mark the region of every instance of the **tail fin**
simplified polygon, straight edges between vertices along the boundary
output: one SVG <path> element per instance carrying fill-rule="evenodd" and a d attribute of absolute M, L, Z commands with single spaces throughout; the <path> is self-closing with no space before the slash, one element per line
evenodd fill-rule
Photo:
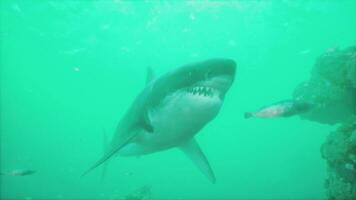
<path fill-rule="evenodd" d="M 248 119 L 252 117 L 254 115 L 250 112 L 245 112 L 244 117 L 246 119 Z"/>
<path fill-rule="evenodd" d="M 108 140 L 107 135 L 105 129 L 103 129 L 103 154 L 105 154 L 108 149 Z M 106 178 L 108 165 L 109 161 L 108 161 L 104 163 L 103 164 L 101 178 L 103 181 Z"/>
<path fill-rule="evenodd" d="M 99 166 L 106 162 L 114 155 L 118 152 L 135 138 L 139 132 L 140 131 L 134 131 L 124 138 L 120 138 L 112 141 L 115 143 L 111 143 L 109 147 L 107 152 L 95 163 L 80 176 L 82 177 L 84 176 Z"/>

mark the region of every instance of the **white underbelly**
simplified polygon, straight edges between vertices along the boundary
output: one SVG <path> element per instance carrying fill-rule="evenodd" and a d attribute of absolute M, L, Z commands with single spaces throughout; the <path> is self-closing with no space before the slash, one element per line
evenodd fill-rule
<path fill-rule="evenodd" d="M 173 95 L 166 98 L 162 104 L 154 109 L 148 111 L 148 117 L 151 124 L 154 129 L 153 133 L 142 131 L 134 142 L 129 144 L 119 152 L 122 155 L 138 155 L 150 153 L 163 150 L 177 146 L 193 137 L 210 121 L 216 116 L 221 106 L 221 101 L 218 97 L 212 98 L 189 95 Z"/>

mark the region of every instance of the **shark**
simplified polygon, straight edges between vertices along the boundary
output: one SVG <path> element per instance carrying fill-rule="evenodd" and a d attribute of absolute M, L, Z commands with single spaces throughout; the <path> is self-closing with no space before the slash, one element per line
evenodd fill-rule
<path fill-rule="evenodd" d="M 138 156 L 149 154 L 174 148 L 179 148 L 197 167 L 212 183 L 216 183 L 216 178 L 207 158 L 201 149 L 195 137 L 203 128 L 217 116 L 224 102 L 225 96 L 232 85 L 235 78 L 236 64 L 234 60 L 226 58 L 215 58 L 181 66 L 170 71 L 158 77 L 155 76 L 152 70 L 148 70 L 146 84 L 144 88 L 137 96 L 118 124 L 111 141 L 108 145 L 103 156 L 82 174 L 84 175 L 106 162 L 115 155 L 122 156 Z"/>

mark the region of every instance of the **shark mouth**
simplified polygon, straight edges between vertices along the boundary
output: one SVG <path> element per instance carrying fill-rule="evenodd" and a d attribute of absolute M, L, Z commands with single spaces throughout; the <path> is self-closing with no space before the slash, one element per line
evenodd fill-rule
<path fill-rule="evenodd" d="M 211 87 L 201 86 L 194 86 L 196 87 L 191 87 L 184 89 L 184 91 L 190 94 L 195 96 L 210 97 L 219 96 L 219 91 L 216 89 Z"/>

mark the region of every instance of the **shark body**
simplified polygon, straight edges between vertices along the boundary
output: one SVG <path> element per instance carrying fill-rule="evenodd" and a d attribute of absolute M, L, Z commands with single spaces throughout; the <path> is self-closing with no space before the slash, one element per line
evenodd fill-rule
<path fill-rule="evenodd" d="M 236 64 L 233 60 L 227 59 L 212 59 L 196 63 L 185 65 L 156 78 L 151 78 L 153 73 L 148 73 L 149 77 L 146 86 L 138 95 L 131 106 L 118 124 L 116 131 L 109 146 L 104 154 L 85 174 L 102 164 L 114 155 L 127 156 L 137 156 L 157 152 L 176 147 L 180 148 L 193 162 L 208 179 L 214 183 L 216 179 L 207 159 L 200 148 L 194 137 L 205 125 L 216 117 L 223 103 L 225 95 L 234 81 Z"/>

